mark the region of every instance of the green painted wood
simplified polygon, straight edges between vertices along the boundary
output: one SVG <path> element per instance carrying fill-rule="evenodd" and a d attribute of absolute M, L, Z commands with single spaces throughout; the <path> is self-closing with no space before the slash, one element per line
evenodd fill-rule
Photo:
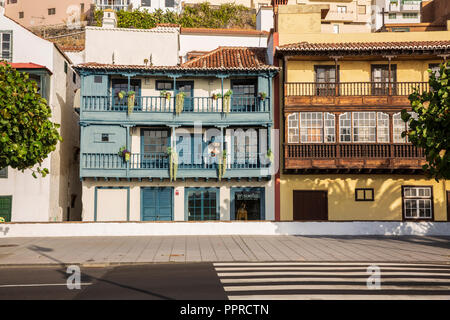
<path fill-rule="evenodd" d="M 0 199 L 0 218 L 2 218 L 6 221 L 4 222 L 11 222 L 12 208 L 12 196 L 1 196 Z"/>

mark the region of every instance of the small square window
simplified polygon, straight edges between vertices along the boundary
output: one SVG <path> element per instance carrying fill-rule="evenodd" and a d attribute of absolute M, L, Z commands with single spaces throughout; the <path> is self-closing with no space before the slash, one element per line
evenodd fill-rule
<path fill-rule="evenodd" d="M 355 201 L 374 201 L 374 189 L 370 188 L 359 188 L 355 189 Z"/>
<path fill-rule="evenodd" d="M 101 135 L 101 141 L 104 142 L 109 142 L 109 134 L 102 133 L 104 134 Z"/>
<path fill-rule="evenodd" d="M 156 83 L 156 90 L 173 90 L 173 82 L 171 81 L 163 81 L 157 80 Z"/>
<path fill-rule="evenodd" d="M 103 77 L 101 76 L 94 76 L 94 83 L 101 84 L 103 81 Z"/>
<path fill-rule="evenodd" d="M 0 178 L 8 178 L 8 167 L 5 168 L 1 169 L 0 170 Z"/>
<path fill-rule="evenodd" d="M 56 13 L 56 9 L 54 8 L 49 8 L 48 11 L 48 15 L 55 15 Z"/>
<path fill-rule="evenodd" d="M 23 19 L 24 17 L 24 12 L 19 12 L 19 19 Z"/>

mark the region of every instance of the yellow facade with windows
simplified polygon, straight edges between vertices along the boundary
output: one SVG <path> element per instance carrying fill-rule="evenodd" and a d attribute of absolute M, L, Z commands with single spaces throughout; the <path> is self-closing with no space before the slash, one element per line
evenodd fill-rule
<path fill-rule="evenodd" d="M 295 221 L 295 191 L 326 191 L 328 221 L 405 221 L 405 202 L 414 201 L 404 196 L 404 188 L 417 187 L 415 193 L 422 187 L 431 191 L 431 196 L 425 201 L 431 201 L 432 215 L 426 220 L 437 221 L 448 221 L 448 196 L 450 192 L 450 183 L 427 178 L 418 170 L 413 174 L 405 170 L 379 171 L 375 170 L 371 171 L 346 170 L 341 166 L 338 172 L 330 165 L 330 170 L 311 168 L 307 170 L 289 170 L 286 166 L 286 152 L 282 146 L 280 185 L 280 221 Z M 313 83 L 317 81 L 316 66 L 328 65 L 333 66 L 338 65 L 339 82 L 372 82 L 372 69 L 374 65 L 387 65 L 389 61 L 387 56 L 365 54 L 360 56 L 330 55 L 298 55 L 292 54 L 288 57 L 279 55 L 279 64 L 282 68 L 279 85 L 280 97 L 280 126 L 281 146 L 288 145 L 286 122 L 287 116 L 293 112 L 334 112 L 338 115 L 344 112 L 389 112 L 391 117 L 394 112 L 398 112 L 404 108 L 398 105 L 393 107 L 385 103 L 379 107 L 372 105 L 359 106 L 354 104 L 330 105 L 296 105 L 294 101 L 307 101 L 292 99 L 286 112 L 286 83 Z M 320 6 L 306 6 L 302 8 L 294 6 L 279 6 L 276 19 L 276 31 L 278 31 L 278 46 L 305 42 L 312 43 L 326 43 L 332 48 L 333 44 L 344 43 L 450 41 L 450 31 L 402 33 L 364 33 L 330 34 L 320 33 Z M 432 53 L 425 55 L 390 55 L 392 73 L 395 65 L 396 82 L 427 82 L 429 78 L 428 68 L 432 65 L 439 64 L 449 57 Z M 373 189 L 374 201 L 356 201 L 355 193 L 358 188 Z M 340 132 L 336 129 L 335 141 L 338 141 Z M 319 101 L 321 97 L 313 97 L 312 101 Z M 417 203 L 422 203 L 422 199 L 418 198 Z M 408 96 L 403 96 L 404 102 Z"/>

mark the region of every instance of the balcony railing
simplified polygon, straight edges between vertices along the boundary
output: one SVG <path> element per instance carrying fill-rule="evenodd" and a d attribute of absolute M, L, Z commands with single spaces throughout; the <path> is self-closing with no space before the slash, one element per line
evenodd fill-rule
<path fill-rule="evenodd" d="M 356 82 L 323 83 L 313 82 L 288 82 L 285 84 L 286 96 L 408 96 L 416 90 L 420 93 L 430 90 L 428 82 Z"/>
<path fill-rule="evenodd" d="M 424 158 L 423 150 L 418 148 L 411 144 L 346 144 L 340 143 L 342 144 L 306 144 L 286 145 L 286 157 L 290 159 L 334 159 L 338 158 L 367 159 L 386 159 L 391 158 L 414 159 L 419 159 Z"/>
<path fill-rule="evenodd" d="M 165 153 L 134 153 L 130 155 L 130 160 L 126 161 L 116 153 L 83 153 L 81 159 L 81 169 L 109 169 L 114 170 L 119 169 L 140 170 L 169 169 L 169 156 Z M 244 154 L 236 154 L 229 157 L 227 169 L 260 169 L 270 167 L 270 162 L 265 158 L 265 154 L 259 153 L 254 155 Z M 217 169 L 217 159 L 206 157 L 199 157 L 197 161 L 191 161 L 194 163 L 188 163 L 180 161 L 178 165 L 178 169 Z"/>
<path fill-rule="evenodd" d="M 263 98 L 251 96 L 232 96 L 228 102 L 223 98 L 219 98 L 215 99 L 211 97 L 188 97 L 184 98 L 183 108 L 182 112 L 201 113 L 213 113 L 230 112 L 234 113 L 245 112 L 270 112 L 270 97 Z M 111 96 L 82 96 L 82 111 L 126 112 L 128 109 L 128 101 L 126 97 L 122 99 Z M 176 109 L 176 97 L 169 98 L 158 96 L 136 96 L 135 101 L 134 112 L 169 113 L 174 113 Z"/>

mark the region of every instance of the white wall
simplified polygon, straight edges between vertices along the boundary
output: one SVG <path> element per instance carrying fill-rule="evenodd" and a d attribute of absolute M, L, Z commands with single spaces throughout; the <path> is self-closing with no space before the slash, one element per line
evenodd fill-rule
<path fill-rule="evenodd" d="M 186 54 L 191 51 L 211 51 L 221 46 L 231 46 L 254 47 L 267 47 L 267 39 L 268 35 L 221 35 L 212 33 L 208 34 L 182 34 L 180 36 L 180 51 L 179 55 L 183 57 L 183 61 L 186 62 Z"/>
<path fill-rule="evenodd" d="M 273 7 L 262 7 L 258 10 L 256 18 L 256 30 L 269 31 L 270 31 L 270 29 L 274 27 Z"/>
<path fill-rule="evenodd" d="M 115 64 L 122 65 L 144 65 L 144 60 L 151 57 L 153 65 L 158 66 L 165 66 L 176 65 L 178 62 L 178 28 L 164 27 L 159 27 L 152 29 L 131 29 L 119 28 L 107 29 L 96 27 L 86 27 L 85 62 L 93 62 L 109 64 L 113 63 L 113 54 Z"/>

